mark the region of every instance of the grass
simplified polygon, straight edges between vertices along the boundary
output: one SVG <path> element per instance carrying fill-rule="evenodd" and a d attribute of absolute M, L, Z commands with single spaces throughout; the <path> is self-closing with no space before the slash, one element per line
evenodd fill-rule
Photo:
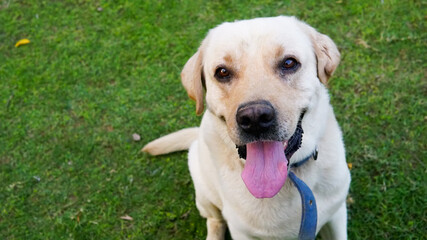
<path fill-rule="evenodd" d="M 205 221 L 200 217 L 194 204 L 194 191 L 187 168 L 185 152 L 153 158 L 139 152 L 146 142 L 159 136 L 185 127 L 198 125 L 200 118 L 194 115 L 195 107 L 180 85 L 179 73 L 186 60 L 194 53 L 207 31 L 223 21 L 275 15 L 296 15 L 333 39 L 342 52 L 342 61 L 330 84 L 331 100 L 343 131 L 347 150 L 347 161 L 353 163 L 349 211 L 349 239 L 427 239 L 426 131 L 427 55 L 426 3 L 422 1 L 316 1 L 295 2 L 275 1 L 132 1 L 24 1 L 2 0 L 0 4 L 0 239 L 203 239 L 206 233 Z M 23 38 L 30 38 L 30 44 L 15 48 L 14 43 Z M 133 141 L 132 133 L 141 134 L 141 141 Z M 120 219 L 128 214 L 133 220 Z"/>

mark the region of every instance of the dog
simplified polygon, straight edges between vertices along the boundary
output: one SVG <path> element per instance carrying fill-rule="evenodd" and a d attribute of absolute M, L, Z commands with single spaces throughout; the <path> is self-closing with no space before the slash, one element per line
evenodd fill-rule
<path fill-rule="evenodd" d="M 141 151 L 156 155 L 189 149 L 188 163 L 196 194 L 196 205 L 201 215 L 207 219 L 207 239 L 223 239 L 227 226 L 232 239 L 309 239 L 318 234 L 324 239 L 347 239 L 347 216 L 346 199 L 351 178 L 346 162 L 342 134 L 329 101 L 327 83 L 340 61 L 340 54 L 333 41 L 310 26 L 294 17 L 280 16 L 268 18 L 260 18 L 224 23 L 210 30 L 197 51 L 186 63 L 181 74 L 182 83 L 190 98 L 196 102 L 196 114 L 204 113 L 200 127 L 184 129 L 160 138 L 147 144 Z M 315 199 L 310 200 L 308 205 L 304 205 L 298 183 L 289 179 L 291 175 L 301 180 Z M 315 218 L 301 219 L 306 206 L 310 207 L 316 201 Z M 307 238 L 302 236 L 303 224 L 311 221 L 314 225 L 312 236 Z"/>

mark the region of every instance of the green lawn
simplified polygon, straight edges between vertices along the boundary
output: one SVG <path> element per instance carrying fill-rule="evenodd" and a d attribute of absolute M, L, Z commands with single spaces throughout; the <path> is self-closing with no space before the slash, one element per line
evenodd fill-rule
<path fill-rule="evenodd" d="M 342 61 L 329 86 L 335 111 L 343 130 L 347 151 L 347 160 L 353 164 L 349 212 L 349 239 L 427 239 L 427 187 L 426 170 L 427 148 L 427 80 L 427 3 L 423 1 L 290 1 L 113 1 L 26 1 L 0 0 L 0 239 L 203 239 L 206 233 L 205 223 L 195 207 L 193 186 L 188 172 L 185 152 L 159 157 L 151 157 L 139 151 L 145 143 L 159 136 L 185 127 L 198 125 L 200 117 L 195 116 L 195 104 L 189 100 L 180 83 L 179 73 L 186 61 L 195 51 L 208 30 L 223 21 L 277 15 L 296 15 L 333 39 L 342 53 Z M 15 48 L 15 42 L 27 37 L 32 43 Z M 141 141 L 133 141 L 133 133 L 141 135 Z M 120 219 L 128 214 L 133 220 Z"/>

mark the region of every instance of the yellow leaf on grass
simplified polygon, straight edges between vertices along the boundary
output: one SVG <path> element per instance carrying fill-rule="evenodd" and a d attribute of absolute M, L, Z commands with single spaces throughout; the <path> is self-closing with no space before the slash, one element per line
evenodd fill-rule
<path fill-rule="evenodd" d="M 353 166 L 352 163 L 347 163 L 349 169 L 351 170 Z"/>
<path fill-rule="evenodd" d="M 15 45 L 15 47 L 20 47 L 18 46 L 24 45 L 30 43 L 30 40 L 26 39 L 22 39 L 18 41 Z"/>

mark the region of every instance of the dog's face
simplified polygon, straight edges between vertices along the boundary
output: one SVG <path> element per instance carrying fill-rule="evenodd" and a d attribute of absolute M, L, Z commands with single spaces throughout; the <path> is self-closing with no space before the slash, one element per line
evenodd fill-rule
<path fill-rule="evenodd" d="M 284 20 L 284 24 L 272 23 L 267 25 L 263 23 L 258 25 L 245 22 L 225 24 L 213 30 L 209 35 L 204 54 L 203 68 L 206 84 L 206 100 L 208 108 L 216 115 L 224 119 L 231 139 L 238 145 L 242 145 L 259 140 L 270 140 L 285 141 L 292 135 L 300 115 L 304 108 L 308 106 L 310 96 L 314 93 L 315 87 L 319 82 L 316 78 L 316 60 L 313 51 L 306 51 L 311 44 L 309 40 L 297 26 Z"/>
<path fill-rule="evenodd" d="M 277 17 L 241 21 L 230 23 L 225 23 L 211 30 L 196 54 L 187 62 L 181 75 L 183 84 L 191 98 L 195 99 L 197 107 L 196 111 L 200 114 L 203 110 L 204 87 L 206 91 L 206 107 L 227 126 L 228 135 L 237 146 L 247 145 L 249 155 L 251 151 L 260 159 L 259 152 L 267 148 L 278 154 L 282 150 L 279 145 L 286 149 L 287 142 L 295 132 L 299 120 L 304 111 L 310 108 L 313 103 L 313 99 L 322 83 L 326 83 L 329 77 L 335 69 L 339 62 L 339 53 L 334 43 L 326 36 L 319 33 L 309 26 L 292 17 Z"/>

